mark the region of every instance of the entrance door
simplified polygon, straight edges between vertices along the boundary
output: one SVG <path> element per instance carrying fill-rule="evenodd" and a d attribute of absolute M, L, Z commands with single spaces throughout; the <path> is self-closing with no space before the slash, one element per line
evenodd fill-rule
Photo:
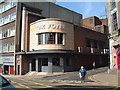
<path fill-rule="evenodd" d="M 32 61 L 32 71 L 36 71 L 36 61 L 35 63 L 36 59 L 32 59 L 31 63 Z"/>
<path fill-rule="evenodd" d="M 4 74 L 9 74 L 9 66 L 8 65 L 4 65 Z"/>
<path fill-rule="evenodd" d="M 12 66 L 10 66 L 10 74 L 14 74 L 14 67 Z"/>
<path fill-rule="evenodd" d="M 42 68 L 42 72 L 48 72 L 48 58 L 41 58 Z"/>
<path fill-rule="evenodd" d="M 42 61 L 40 57 L 38 60 L 38 72 L 41 72 L 41 68 L 42 64 L 41 61 Z"/>
<path fill-rule="evenodd" d="M 20 75 L 20 65 L 18 65 L 18 75 Z"/>

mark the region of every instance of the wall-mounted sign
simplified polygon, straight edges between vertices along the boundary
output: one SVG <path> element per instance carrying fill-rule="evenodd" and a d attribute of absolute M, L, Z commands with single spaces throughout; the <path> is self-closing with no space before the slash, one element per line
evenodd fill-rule
<path fill-rule="evenodd" d="M 43 29 L 64 29 L 64 25 L 58 24 L 48 24 L 44 25 L 41 25 L 37 26 L 38 30 Z"/>

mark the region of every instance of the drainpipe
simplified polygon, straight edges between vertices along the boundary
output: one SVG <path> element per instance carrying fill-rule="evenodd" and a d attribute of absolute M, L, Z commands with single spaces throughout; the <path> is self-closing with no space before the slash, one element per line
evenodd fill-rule
<path fill-rule="evenodd" d="M 26 9 L 27 8 L 23 7 L 22 14 L 22 26 L 21 39 L 21 51 L 25 51 L 25 35 L 26 23 Z"/>

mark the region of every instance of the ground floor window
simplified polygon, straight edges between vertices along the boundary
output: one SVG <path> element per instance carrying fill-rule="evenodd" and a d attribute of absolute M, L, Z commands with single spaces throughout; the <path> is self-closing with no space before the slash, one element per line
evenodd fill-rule
<path fill-rule="evenodd" d="M 41 58 L 42 62 L 42 66 L 48 66 L 48 58 Z"/>
<path fill-rule="evenodd" d="M 53 64 L 53 65 L 58 66 L 60 66 L 60 58 L 53 58 L 53 62 L 52 60 Z"/>
<path fill-rule="evenodd" d="M 72 59 L 68 58 L 66 58 L 66 66 L 71 66 L 72 64 Z"/>

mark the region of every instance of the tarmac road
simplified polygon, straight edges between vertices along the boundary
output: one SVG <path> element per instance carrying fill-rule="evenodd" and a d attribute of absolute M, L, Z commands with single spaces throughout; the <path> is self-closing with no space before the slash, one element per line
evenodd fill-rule
<path fill-rule="evenodd" d="M 116 87 L 110 86 L 100 85 L 100 83 L 96 81 L 92 81 L 91 79 L 87 78 L 85 83 L 80 83 L 78 71 L 74 72 L 68 72 L 68 73 L 64 75 L 52 76 L 40 78 L 40 76 L 33 76 L 28 78 L 28 76 L 24 76 L 6 77 L 9 78 L 11 80 L 13 85 L 17 88 L 18 88 L 18 90 L 120 90 L 120 88 L 118 89 Z M 106 71 L 107 69 L 105 66 L 104 68 L 100 68 L 93 71 L 94 70 L 89 70 L 87 73 L 88 76 L 86 77 L 90 77 L 92 75 L 102 72 Z"/>

